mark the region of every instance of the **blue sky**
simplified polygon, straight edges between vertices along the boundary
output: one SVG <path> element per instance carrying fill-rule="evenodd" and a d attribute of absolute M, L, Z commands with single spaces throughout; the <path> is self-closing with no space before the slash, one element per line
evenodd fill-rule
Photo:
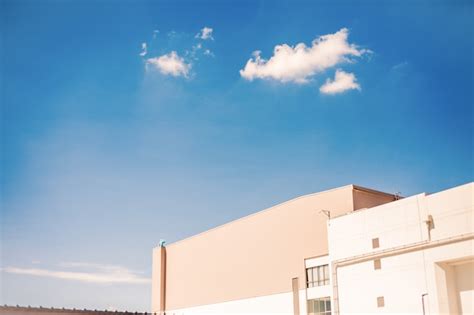
<path fill-rule="evenodd" d="M 1 282 L 0 303 L 85 308 L 148 310 L 150 305 L 151 250 L 161 238 L 171 242 L 300 195 L 353 183 L 403 195 L 438 191 L 473 180 L 473 5 L 467 1 L 409 1 L 403 2 L 335 1 L 34 1 L 1 1 L 1 226 Z"/>

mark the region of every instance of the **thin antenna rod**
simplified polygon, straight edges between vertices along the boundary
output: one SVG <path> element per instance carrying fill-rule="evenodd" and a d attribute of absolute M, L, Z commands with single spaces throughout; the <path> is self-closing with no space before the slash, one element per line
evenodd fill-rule
<path fill-rule="evenodd" d="M 322 213 L 328 217 L 329 220 L 331 217 L 330 211 L 326 210 L 320 210 L 319 213 Z"/>

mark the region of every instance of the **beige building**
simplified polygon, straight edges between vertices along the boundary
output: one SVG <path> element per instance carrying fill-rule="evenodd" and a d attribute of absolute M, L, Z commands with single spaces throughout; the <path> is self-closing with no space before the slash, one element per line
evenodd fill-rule
<path fill-rule="evenodd" d="M 153 251 L 152 312 L 171 314 L 352 314 L 373 313 L 470 314 L 474 302 L 473 183 L 431 195 L 423 194 L 401 199 L 394 195 L 352 185 L 300 197 L 166 246 L 158 246 Z"/>
<path fill-rule="evenodd" d="M 157 312 L 166 310 L 178 314 L 205 313 L 214 308 L 217 313 L 222 312 L 261 313 L 282 312 L 293 313 L 293 308 L 300 308 L 299 299 L 304 300 L 306 284 L 305 258 L 328 255 L 327 228 L 327 217 L 323 211 L 329 211 L 334 216 L 390 202 L 397 198 L 393 195 L 353 185 L 343 187 L 300 197 L 294 199 L 164 247 L 156 247 L 153 252 L 152 311 Z"/>

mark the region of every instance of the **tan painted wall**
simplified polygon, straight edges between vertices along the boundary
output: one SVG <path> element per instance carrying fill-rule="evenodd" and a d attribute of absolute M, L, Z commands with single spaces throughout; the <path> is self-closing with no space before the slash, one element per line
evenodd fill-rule
<path fill-rule="evenodd" d="M 369 190 L 362 193 L 353 192 L 359 188 L 350 185 L 336 189 L 300 197 L 218 227 L 184 240 L 168 245 L 167 253 L 166 309 L 170 310 L 292 291 L 292 278 L 299 277 L 300 289 L 305 287 L 305 277 L 304 258 L 328 254 L 326 217 L 319 210 L 330 210 L 332 216 L 352 211 L 362 205 L 380 204 L 393 200 L 393 196 Z M 152 294 L 154 300 L 158 299 L 159 293 L 154 290 Z M 154 271 L 153 284 L 159 283 Z"/>
<path fill-rule="evenodd" d="M 385 194 L 369 189 L 358 186 L 354 186 L 353 195 L 354 209 L 358 209 L 369 208 L 390 202 L 394 200 L 394 196 L 390 194 Z"/>

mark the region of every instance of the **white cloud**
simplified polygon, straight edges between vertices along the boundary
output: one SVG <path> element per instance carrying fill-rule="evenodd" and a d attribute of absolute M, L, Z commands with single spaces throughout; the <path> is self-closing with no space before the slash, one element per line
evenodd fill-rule
<path fill-rule="evenodd" d="M 179 56 L 176 52 L 177 51 L 173 51 L 168 54 L 163 55 L 158 57 L 152 58 L 147 59 L 147 64 L 154 66 L 157 69 L 163 74 L 167 75 L 171 75 L 176 77 L 181 76 L 187 77 L 191 67 L 191 63 L 186 63 L 184 59 Z"/>
<path fill-rule="evenodd" d="M 355 75 L 352 73 L 347 73 L 339 69 L 338 69 L 335 74 L 334 80 L 328 79 L 326 81 L 320 88 L 320 92 L 324 94 L 334 94 L 341 93 L 347 90 L 355 89 L 360 90 L 360 86 L 357 82 Z"/>
<path fill-rule="evenodd" d="M 144 57 L 147 53 L 147 45 L 144 41 L 144 43 L 142 43 L 142 53 L 141 51 L 140 56 Z"/>
<path fill-rule="evenodd" d="M 192 50 L 186 50 L 185 52 L 185 56 L 190 58 L 191 59 L 196 60 L 200 59 L 197 56 L 199 51 L 203 48 L 202 44 L 200 43 L 197 44 L 192 46 L 191 49 Z"/>
<path fill-rule="evenodd" d="M 139 272 L 130 270 L 130 269 L 121 266 L 111 265 L 93 263 L 83 262 L 62 262 L 57 265 L 63 268 L 89 269 L 93 269 L 100 270 L 107 273 L 141 273 Z"/>
<path fill-rule="evenodd" d="M 354 44 L 349 44 L 347 40 L 349 32 L 347 28 L 343 28 L 335 33 L 322 36 L 313 40 L 312 45 L 308 47 L 304 43 L 300 43 L 293 47 L 285 44 L 275 46 L 273 56 L 268 60 L 262 59 L 260 51 L 255 51 L 253 58 L 249 59 L 244 68 L 240 71 L 240 75 L 244 78 L 251 81 L 254 79 L 272 79 L 284 82 L 290 82 L 303 83 L 307 82 L 309 78 L 316 74 L 336 65 L 343 62 L 351 62 L 350 57 L 359 57 L 365 53 L 369 52 L 368 50 L 360 49 Z"/>
<path fill-rule="evenodd" d="M 205 49 L 203 53 L 204 55 L 213 57 L 215 56 L 213 52 L 209 49 Z"/>
<path fill-rule="evenodd" d="M 27 268 L 9 267 L 3 268 L 3 271 L 9 273 L 27 275 L 41 277 L 47 277 L 59 279 L 84 282 L 106 284 L 120 283 L 129 284 L 150 284 L 150 279 L 139 275 L 135 272 L 121 266 L 105 265 L 85 263 L 62 263 L 61 266 L 68 268 L 89 268 L 96 269 L 96 272 L 76 271 L 67 271 L 32 268 Z"/>
<path fill-rule="evenodd" d="M 209 27 L 203 27 L 195 36 L 195 38 L 199 38 L 205 40 L 209 39 L 212 40 L 214 39 L 212 35 L 213 31 L 213 29 Z"/>
<path fill-rule="evenodd" d="M 391 70 L 393 71 L 397 71 L 402 69 L 408 66 L 408 62 L 406 61 L 399 63 L 393 66 L 392 66 Z"/>

